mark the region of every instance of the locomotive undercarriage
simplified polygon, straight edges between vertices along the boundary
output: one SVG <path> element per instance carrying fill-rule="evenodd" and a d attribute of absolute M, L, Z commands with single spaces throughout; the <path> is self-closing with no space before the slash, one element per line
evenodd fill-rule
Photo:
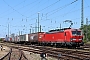
<path fill-rule="evenodd" d="M 84 43 L 82 42 L 79 43 L 75 42 L 69 42 L 71 43 L 67 42 L 66 45 L 70 47 L 79 47 L 84 45 Z"/>
<path fill-rule="evenodd" d="M 79 43 L 73 42 L 68 43 L 70 42 L 47 42 L 49 43 L 44 42 L 40 43 L 40 42 L 37 44 L 41 45 L 46 46 L 50 46 L 54 47 L 52 46 L 59 47 L 80 47 L 80 46 L 85 44 L 83 42 Z"/>

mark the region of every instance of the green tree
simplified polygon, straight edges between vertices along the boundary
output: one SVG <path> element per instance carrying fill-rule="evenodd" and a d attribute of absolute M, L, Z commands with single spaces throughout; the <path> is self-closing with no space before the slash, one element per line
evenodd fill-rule
<path fill-rule="evenodd" d="M 1 41 L 2 41 L 1 37 L 0 40 Z"/>
<path fill-rule="evenodd" d="M 83 28 L 84 39 L 85 41 L 90 41 L 90 25 L 84 25 Z M 80 29 L 82 29 L 81 27 Z M 86 40 L 86 39 L 87 39 L 88 40 Z"/>

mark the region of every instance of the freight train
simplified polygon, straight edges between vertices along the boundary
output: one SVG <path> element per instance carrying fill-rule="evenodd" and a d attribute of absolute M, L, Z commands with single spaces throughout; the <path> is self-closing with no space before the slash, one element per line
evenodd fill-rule
<path fill-rule="evenodd" d="M 10 41 L 9 39 L 10 42 L 21 43 L 28 43 L 33 44 L 46 45 L 59 46 L 69 46 L 78 47 L 84 44 L 83 41 L 83 35 L 81 30 L 79 29 L 65 28 L 61 29 L 50 30 L 49 32 L 39 32 L 35 33 L 27 34 L 16 36 L 10 37 Z"/>

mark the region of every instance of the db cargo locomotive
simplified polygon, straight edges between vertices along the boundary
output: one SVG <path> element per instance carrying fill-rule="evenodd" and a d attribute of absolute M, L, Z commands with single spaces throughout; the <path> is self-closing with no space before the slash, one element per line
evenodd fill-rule
<path fill-rule="evenodd" d="M 51 45 L 62 46 L 74 46 L 78 47 L 76 46 L 80 47 L 78 46 L 83 45 L 83 37 L 82 33 L 80 29 L 76 29 L 66 28 L 64 29 L 62 29 L 52 30 L 48 32 L 44 33 L 39 33 L 38 36 L 39 34 L 38 40 L 40 43 L 51 44 Z"/>
<path fill-rule="evenodd" d="M 27 42 L 31 44 L 36 44 L 36 43 L 40 45 L 50 45 L 63 46 L 73 46 L 78 47 L 82 45 L 83 45 L 83 38 L 82 31 L 79 29 L 63 28 L 65 29 L 61 29 L 51 30 L 48 32 L 41 32 L 29 34 L 19 35 L 21 36 L 10 37 L 13 39 L 9 41 L 18 42 L 25 42 L 23 43 Z"/>

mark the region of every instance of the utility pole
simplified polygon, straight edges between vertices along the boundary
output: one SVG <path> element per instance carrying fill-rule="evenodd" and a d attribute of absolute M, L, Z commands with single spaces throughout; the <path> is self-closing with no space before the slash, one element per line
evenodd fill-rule
<path fill-rule="evenodd" d="M 39 31 L 39 11 L 38 13 L 38 33 Z"/>
<path fill-rule="evenodd" d="M 61 23 L 60 25 L 60 30 L 61 28 Z"/>
<path fill-rule="evenodd" d="M 34 29 L 33 28 L 35 27 L 32 27 L 32 33 L 34 33 Z"/>
<path fill-rule="evenodd" d="M 8 39 L 9 37 L 9 23 L 8 25 Z"/>
<path fill-rule="evenodd" d="M 21 30 L 21 34 L 22 36 L 22 32 Z"/>
<path fill-rule="evenodd" d="M 36 18 L 35 30 L 36 33 L 37 31 L 37 20 Z"/>
<path fill-rule="evenodd" d="M 31 33 L 31 28 L 30 30 L 30 35 Z"/>
<path fill-rule="evenodd" d="M 86 20 L 86 25 L 88 25 L 88 21 L 89 22 L 87 17 Z"/>
<path fill-rule="evenodd" d="M 87 38 L 88 30 L 88 18 L 86 18 L 86 41 L 88 41 L 88 36 Z"/>
<path fill-rule="evenodd" d="M 8 33 L 8 41 L 9 39 L 9 17 L 8 20 L 8 27 L 7 25 Z"/>
<path fill-rule="evenodd" d="M 20 35 L 20 30 L 19 32 L 19 37 Z"/>
<path fill-rule="evenodd" d="M 83 11 L 84 13 L 84 7 L 83 9 L 84 5 L 83 1 L 85 0 L 82 0 L 81 7 L 81 25 L 82 31 L 84 34 L 83 30 L 84 20 L 84 16 Z"/>
<path fill-rule="evenodd" d="M 40 26 L 40 33 L 41 31 L 41 24 Z"/>

